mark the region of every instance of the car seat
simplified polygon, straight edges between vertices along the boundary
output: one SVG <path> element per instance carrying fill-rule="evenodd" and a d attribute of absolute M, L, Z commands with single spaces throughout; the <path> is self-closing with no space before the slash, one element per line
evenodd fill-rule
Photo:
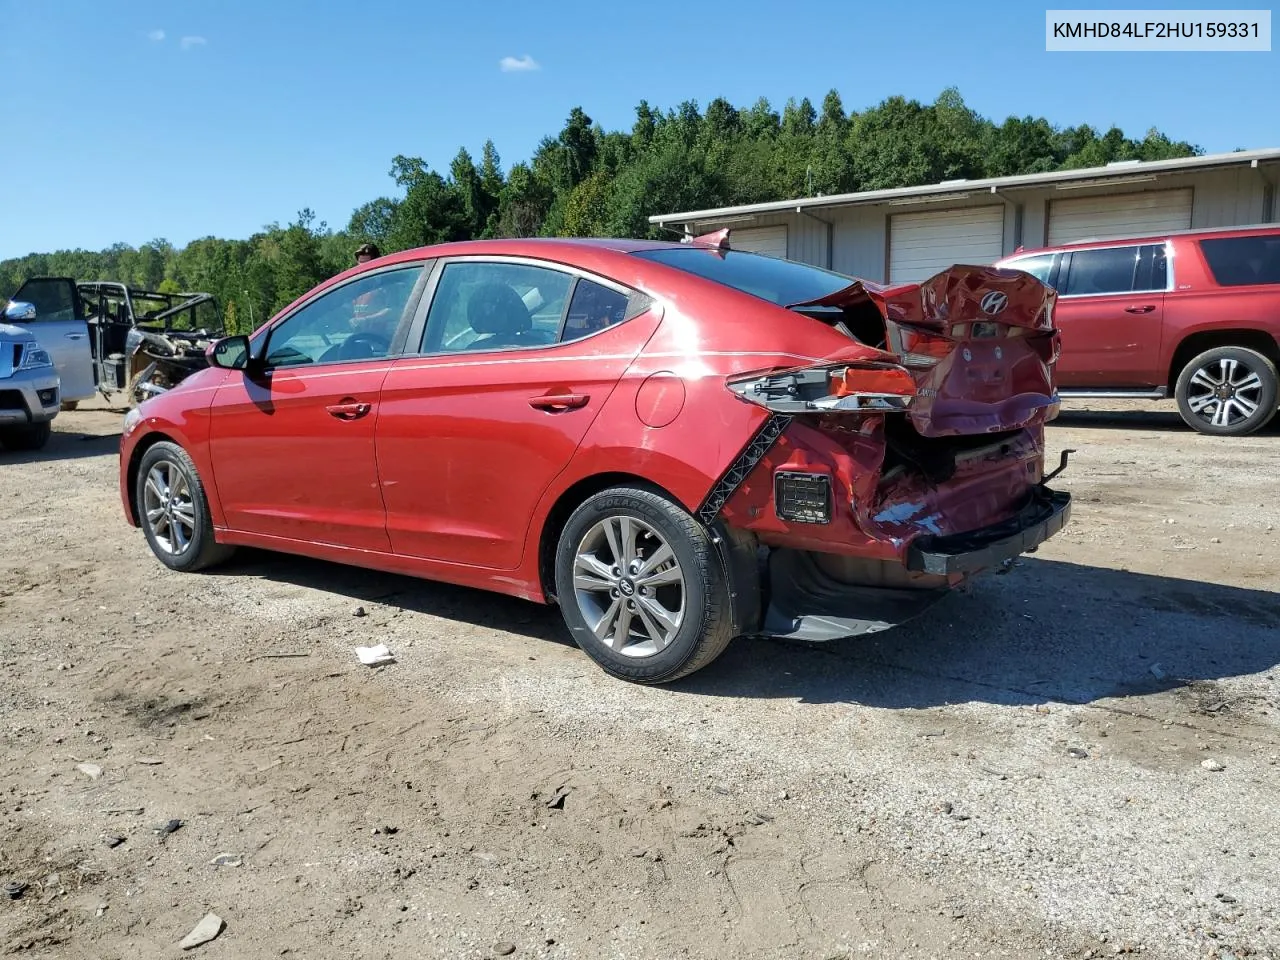
<path fill-rule="evenodd" d="M 496 281 L 479 285 L 471 294 L 467 302 L 467 319 L 470 326 L 480 336 L 468 346 L 468 350 L 490 349 L 508 346 L 519 346 L 527 342 L 524 336 L 532 330 L 532 318 L 520 295 L 508 285 Z"/>

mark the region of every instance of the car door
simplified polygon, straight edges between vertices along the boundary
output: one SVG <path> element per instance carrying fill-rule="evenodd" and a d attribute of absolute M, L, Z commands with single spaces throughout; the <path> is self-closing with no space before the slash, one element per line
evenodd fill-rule
<path fill-rule="evenodd" d="M 424 261 L 365 273 L 316 295 L 276 322 L 254 342 L 255 365 L 230 372 L 215 393 L 210 412 L 210 451 L 214 480 L 227 525 L 235 530 L 282 540 L 329 544 L 383 552 L 390 548 L 374 453 L 374 432 L 379 413 L 379 393 L 393 357 L 398 353 L 428 270 Z"/>
<path fill-rule="evenodd" d="M 30 332 L 50 354 L 61 381 L 61 396 L 64 401 L 77 401 L 89 398 L 96 392 L 96 378 L 89 331 L 75 283 L 72 279 L 61 277 L 42 277 L 26 280 L 11 299 L 17 302 L 30 302 L 35 308 L 35 320 L 19 325 Z"/>
<path fill-rule="evenodd" d="M 1058 272 L 1056 322 L 1061 332 L 1062 353 L 1057 365 L 1059 384 L 1066 388 L 1135 388 L 1160 386 L 1166 379 L 1159 363 L 1168 272 L 1166 249 L 1163 243 L 1118 245 L 1065 252 Z"/>
<path fill-rule="evenodd" d="M 542 494 L 563 469 L 622 375 L 656 328 L 659 317 L 647 297 L 610 281 L 546 263 L 515 258 L 469 257 L 441 261 L 416 326 L 422 329 L 418 356 L 397 360 L 383 386 L 376 437 L 390 540 L 396 554 L 498 569 L 512 569 L 520 563 L 532 513 Z"/>

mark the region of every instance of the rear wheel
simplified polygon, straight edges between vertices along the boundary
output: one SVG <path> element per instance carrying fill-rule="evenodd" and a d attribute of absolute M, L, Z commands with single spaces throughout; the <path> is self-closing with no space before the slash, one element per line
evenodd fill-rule
<path fill-rule="evenodd" d="M 1180 414 L 1186 423 L 1201 433 L 1219 436 L 1243 436 L 1253 433 L 1270 421 L 1277 409 L 1277 372 L 1275 364 L 1261 353 L 1242 347 L 1218 347 L 1204 352 L 1193 358 L 1181 372 L 1174 388 Z"/>
<path fill-rule="evenodd" d="M 157 558 L 169 568 L 183 572 L 193 572 L 223 561 L 234 552 L 234 548 L 218 544 L 215 540 L 206 494 L 193 462 L 181 446 L 163 440 L 147 449 L 142 458 L 137 474 L 135 500 L 140 522 L 149 545 Z"/>
<path fill-rule="evenodd" d="M 635 682 L 651 684 L 669 682 L 690 674 L 712 662 L 732 640 L 729 591 L 723 567 L 706 528 L 680 506 L 652 490 L 618 486 L 592 496 L 571 515 L 560 536 L 556 557 L 556 589 L 561 612 L 577 644 L 610 675 Z"/>
<path fill-rule="evenodd" d="M 15 451 L 32 451 L 44 448 L 51 436 L 51 423 L 47 421 L 36 423 L 0 428 L 0 445 Z"/>

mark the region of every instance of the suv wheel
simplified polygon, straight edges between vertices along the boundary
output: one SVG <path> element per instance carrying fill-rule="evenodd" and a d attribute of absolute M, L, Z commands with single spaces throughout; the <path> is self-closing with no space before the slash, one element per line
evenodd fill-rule
<path fill-rule="evenodd" d="M 1265 425 L 1276 412 L 1278 379 L 1276 365 L 1265 356 L 1251 349 L 1240 347 L 1219 347 L 1204 352 L 1192 359 L 1180 373 L 1174 388 L 1180 414 L 1186 423 L 1201 433 L 1220 436 L 1243 436 L 1253 433 Z"/>
<path fill-rule="evenodd" d="M 148 448 L 142 458 L 137 474 L 135 500 L 137 513 L 148 543 L 156 557 L 169 568 L 182 572 L 194 572 L 222 561 L 234 552 L 234 548 L 216 543 L 206 495 L 194 464 L 185 450 L 172 442 L 161 441 Z"/>
<path fill-rule="evenodd" d="M 0 446 L 16 451 L 34 451 L 44 448 L 50 438 L 52 430 L 50 421 L 44 421 L 38 423 L 0 428 Z"/>
<path fill-rule="evenodd" d="M 557 598 L 564 618 L 577 644 L 611 676 L 652 685 L 680 679 L 709 664 L 725 649 L 733 634 L 729 592 L 724 570 L 707 529 L 679 505 L 648 489 L 616 486 L 593 496 L 572 513 L 559 538 L 555 566 Z"/>

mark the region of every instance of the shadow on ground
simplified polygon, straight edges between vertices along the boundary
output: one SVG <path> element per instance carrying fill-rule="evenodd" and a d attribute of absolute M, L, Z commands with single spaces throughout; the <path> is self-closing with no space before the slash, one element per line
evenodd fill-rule
<path fill-rule="evenodd" d="M 1150 694 L 1192 683 L 1266 672 L 1280 665 L 1280 594 L 1026 557 L 1006 575 L 989 574 L 902 627 L 874 636 L 819 645 L 746 638 L 736 640 L 713 665 L 676 684 L 675 689 L 701 696 L 792 699 L 812 703 L 846 702 L 885 708 L 925 708 L 962 702 L 1026 705 L 1055 701 L 1082 704 L 1109 697 Z M 573 645 L 556 609 L 485 592 L 258 551 L 246 551 L 221 572 L 287 582 L 349 597 L 354 602 L 379 602 L 544 641 Z M 512 669 L 531 669 L 522 658 Z"/>
<path fill-rule="evenodd" d="M 63 432 L 55 430 L 44 448 L 36 451 L 0 450 L 0 464 L 23 464 L 43 461 L 68 460 L 100 456 L 118 452 L 121 432 L 102 434 L 90 434 Z"/>

